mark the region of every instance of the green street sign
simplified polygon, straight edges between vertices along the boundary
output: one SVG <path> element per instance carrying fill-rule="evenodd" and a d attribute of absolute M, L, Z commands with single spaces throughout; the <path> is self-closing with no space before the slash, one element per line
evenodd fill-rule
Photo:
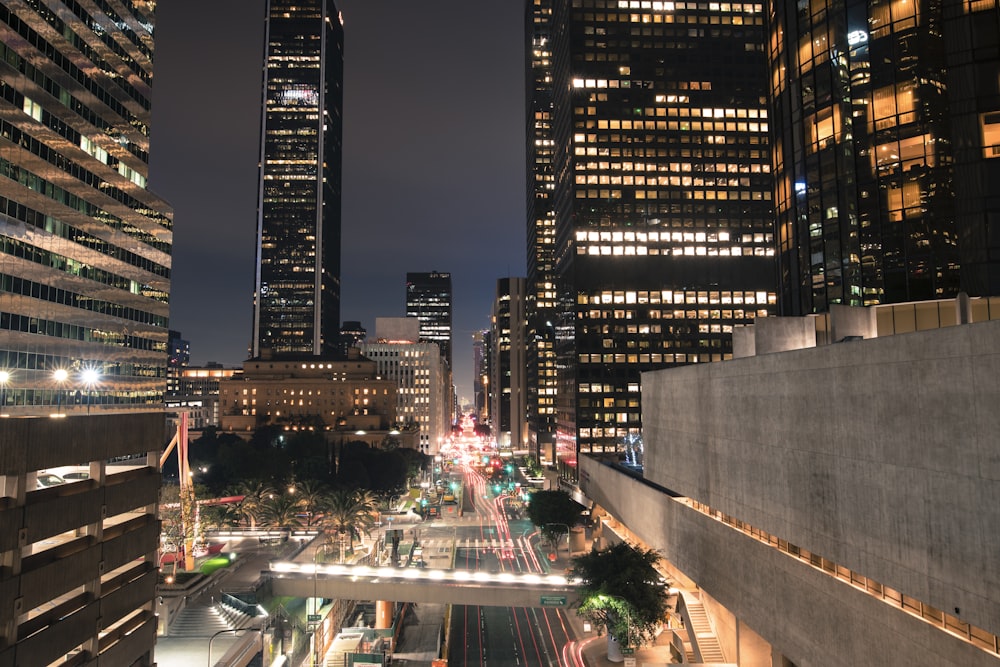
<path fill-rule="evenodd" d="M 322 617 L 321 616 L 320 614 L 308 614 L 307 621 L 310 622 L 316 622 L 320 621 Z"/>
<path fill-rule="evenodd" d="M 620 651 L 622 655 L 633 655 L 635 651 L 635 649 L 630 647 L 621 647 Z"/>
<path fill-rule="evenodd" d="M 543 606 L 565 606 L 567 602 L 567 596 L 544 595 L 540 597 L 540 604 Z"/>

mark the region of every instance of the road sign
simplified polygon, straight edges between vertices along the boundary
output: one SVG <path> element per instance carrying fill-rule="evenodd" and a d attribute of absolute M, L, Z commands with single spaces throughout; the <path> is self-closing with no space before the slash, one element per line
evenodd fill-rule
<path fill-rule="evenodd" d="M 622 655 L 633 655 L 635 651 L 635 649 L 631 647 L 621 647 L 620 651 Z"/>
<path fill-rule="evenodd" d="M 540 604 L 543 606 L 565 606 L 567 602 L 567 596 L 544 595 L 540 597 Z"/>
<path fill-rule="evenodd" d="M 307 621 L 310 622 L 317 622 L 321 620 L 322 616 L 319 614 L 308 614 Z"/>
<path fill-rule="evenodd" d="M 624 659 L 624 663 L 623 667 L 636 667 L 637 663 L 636 658 L 632 657 L 627 657 Z"/>

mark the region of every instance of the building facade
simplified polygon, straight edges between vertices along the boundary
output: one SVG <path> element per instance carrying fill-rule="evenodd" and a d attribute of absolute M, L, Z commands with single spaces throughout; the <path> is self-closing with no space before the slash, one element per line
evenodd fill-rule
<path fill-rule="evenodd" d="M 399 430 L 415 426 L 419 428 L 419 445 L 422 452 L 433 455 L 438 453 L 442 440 L 450 434 L 450 389 L 447 368 L 437 345 L 433 343 L 398 341 L 390 342 L 379 337 L 377 332 L 375 341 L 364 343 L 359 347 L 361 354 L 375 363 L 379 377 L 392 382 L 396 389 L 394 423 Z"/>
<path fill-rule="evenodd" d="M 504 278 L 498 279 L 491 320 L 491 338 L 493 342 L 489 367 L 492 405 L 490 410 L 492 435 L 498 449 L 521 451 L 528 450 L 526 335 L 527 330 L 526 311 L 526 278 Z"/>
<path fill-rule="evenodd" d="M 545 22 L 546 3 L 530 4 L 551 44 L 551 92 L 533 75 L 535 96 L 552 95 L 552 197 L 555 225 L 556 317 L 551 320 L 557 358 L 557 445 L 559 458 L 571 469 L 578 453 L 617 452 L 625 438 L 638 435 L 641 427 L 640 372 L 651 369 L 721 360 L 731 355 L 731 329 L 774 312 L 775 304 L 770 165 L 766 100 L 763 5 L 602 0 L 553 0 L 551 22 Z M 541 214 L 537 210 L 529 221 L 529 236 Z"/>
<path fill-rule="evenodd" d="M 447 361 L 449 370 L 452 369 L 452 300 L 453 296 L 451 274 L 435 271 L 420 273 L 407 272 L 406 277 L 406 316 L 416 318 L 420 321 L 420 340 L 437 344 L 443 358 Z"/>
<path fill-rule="evenodd" d="M 389 430 L 395 418 L 396 388 L 394 383 L 379 377 L 375 363 L 363 357 L 355 350 L 345 359 L 333 360 L 304 355 L 296 359 L 284 356 L 273 358 L 250 359 L 244 362 L 242 373 L 219 379 L 220 426 L 222 430 L 250 432 L 262 426 L 271 424 L 325 431 Z"/>
<path fill-rule="evenodd" d="M 667 575 L 684 600 L 705 605 L 724 656 L 717 661 L 757 665 L 1000 665 L 1000 602 L 994 592 L 1000 588 L 1000 547 L 994 527 L 1000 519 L 1000 508 L 994 500 L 1000 491 L 996 467 L 996 404 L 1000 397 L 1000 298 L 858 307 L 834 306 L 829 317 L 767 318 L 754 325 L 757 354 L 717 364 L 654 371 L 643 375 L 645 456 L 642 478 L 588 458 L 582 462 L 581 490 L 596 503 L 595 514 L 614 517 L 606 526 L 627 526 L 629 536 L 664 555 Z M 825 330 L 855 331 L 854 337 L 838 344 Z M 785 334 L 794 329 L 802 333 L 797 342 Z"/>
<path fill-rule="evenodd" d="M 530 448 L 537 460 L 554 461 L 555 425 L 557 381 L 554 324 L 558 316 L 555 265 L 556 221 L 553 201 L 554 187 L 554 157 L 552 89 L 552 44 L 551 35 L 553 0 L 531 0 L 526 13 L 527 50 L 526 59 L 527 75 L 526 146 L 528 187 L 527 206 L 528 215 L 527 246 L 527 402 Z"/>
<path fill-rule="evenodd" d="M 1000 60 L 996 47 L 1000 34 L 996 2 L 935 2 L 926 0 L 881 2 L 858 0 L 838 3 L 771 0 L 768 56 L 773 110 L 775 194 L 783 314 L 794 315 L 825 312 L 831 304 L 868 305 L 953 297 L 961 290 L 975 297 L 1000 293 L 1000 235 L 996 234 L 999 204 L 989 189 L 1000 173 L 1000 84 L 994 74 Z"/>
<path fill-rule="evenodd" d="M 136 0 L 123 3 L 117 20 L 70 3 L 4 5 L 0 10 L 0 110 L 0 322 L 0 412 L 13 415 L 88 410 L 145 410 L 162 406 L 166 377 L 173 210 L 147 189 L 155 3 Z"/>
<path fill-rule="evenodd" d="M 253 329 L 250 357 L 256 358 L 264 354 L 330 354 L 338 352 L 340 319 L 341 189 L 343 78 L 343 24 L 333 0 L 268 0 L 264 78 L 264 104 L 261 134 Z"/>

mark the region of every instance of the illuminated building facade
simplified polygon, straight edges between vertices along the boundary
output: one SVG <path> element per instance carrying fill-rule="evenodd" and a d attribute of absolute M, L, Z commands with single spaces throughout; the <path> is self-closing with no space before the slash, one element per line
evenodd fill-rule
<path fill-rule="evenodd" d="M 1000 84 L 996 78 L 998 27 L 996 2 L 906 0 L 829 2 L 772 0 L 768 51 L 775 137 L 773 156 L 781 286 L 781 311 L 789 315 L 826 312 L 831 304 L 870 305 L 952 297 L 961 290 L 975 296 L 1000 293 L 1000 202 L 989 192 L 1000 176 Z"/>
<path fill-rule="evenodd" d="M 551 29 L 553 0 L 531 0 L 526 17 L 527 23 L 527 113 L 526 144 L 528 186 L 527 273 L 527 404 L 531 453 L 537 459 L 552 460 L 555 438 L 556 391 L 557 383 L 554 322 L 557 318 L 557 300 L 555 266 L 555 215 L 553 204 L 554 173 L 553 168 L 554 143 L 552 132 L 552 56 Z"/>
<path fill-rule="evenodd" d="M 617 452 L 624 438 L 641 432 L 640 373 L 647 370 L 730 358 L 732 328 L 773 313 L 776 303 L 764 42 L 763 3 L 695 3 L 636 0 L 554 0 L 551 27 L 552 63 L 553 208 L 556 222 L 555 263 L 558 319 L 554 321 L 557 361 L 557 444 L 559 458 L 571 469 L 577 453 Z"/>
<path fill-rule="evenodd" d="M 264 106 L 261 141 L 257 235 L 257 253 L 251 357 L 257 358 L 267 349 L 274 354 L 335 354 L 339 343 L 343 70 L 343 26 L 333 0 L 268 0 L 264 81 Z"/>
<path fill-rule="evenodd" d="M 492 315 L 491 338 L 493 342 L 489 367 L 490 372 L 492 429 L 492 434 L 499 449 L 526 450 L 528 443 L 526 373 L 526 282 L 526 278 L 504 278 L 498 280 Z"/>
<path fill-rule="evenodd" d="M 118 411 L 162 407 L 166 377 L 173 210 L 147 189 L 154 25 L 152 2 L 128 1 L 121 4 L 119 14 L 91 13 L 75 3 L 17 4 L 0 6 L 0 293 L 0 413 L 16 415 L 83 410 Z"/>
<path fill-rule="evenodd" d="M 395 424 L 400 428 L 419 427 L 419 445 L 422 452 L 433 455 L 439 451 L 440 443 L 450 432 L 450 387 L 447 369 L 437 344 L 410 340 L 387 339 L 377 323 L 375 341 L 359 345 L 360 353 L 375 363 L 379 377 L 390 381 L 396 386 Z M 392 319 L 410 319 L 406 318 L 377 318 L 378 323 Z"/>
<path fill-rule="evenodd" d="M 448 368 L 452 369 L 452 286 L 451 273 L 434 272 L 406 273 L 406 316 L 416 318 L 420 321 L 419 334 L 422 341 L 437 343 L 443 357 L 448 363 Z"/>
<path fill-rule="evenodd" d="M 265 424 L 283 424 L 291 428 L 308 428 L 322 430 L 386 430 L 393 422 L 396 389 L 394 383 L 379 377 L 375 363 L 361 356 L 355 348 L 346 358 L 335 360 L 321 359 L 311 356 L 251 359 L 244 362 L 242 372 L 219 378 L 219 400 L 222 413 L 220 421 L 222 430 L 250 432 Z"/>

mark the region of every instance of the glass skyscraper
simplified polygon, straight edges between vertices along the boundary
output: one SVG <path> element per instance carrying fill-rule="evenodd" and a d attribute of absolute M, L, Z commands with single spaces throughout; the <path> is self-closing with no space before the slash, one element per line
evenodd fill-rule
<path fill-rule="evenodd" d="M 1000 203 L 990 191 L 1000 179 L 1000 88 L 997 75 L 998 7 L 996 1 L 883 0 L 879 1 L 771 0 L 769 48 L 770 84 L 774 107 L 774 155 L 782 314 L 795 315 L 826 312 L 831 304 L 870 305 L 954 297 L 961 289 L 974 297 L 1000 293 Z"/>
<path fill-rule="evenodd" d="M 340 299 L 343 25 L 333 0 L 268 0 L 257 232 L 257 252 L 251 356 L 255 358 L 266 352 L 274 354 L 332 354 L 338 349 Z"/>
<path fill-rule="evenodd" d="M 436 272 L 406 273 L 406 316 L 419 319 L 420 323 L 419 335 L 422 341 L 438 343 L 443 358 L 448 362 L 449 373 L 452 368 L 452 287 L 451 273 Z"/>
<path fill-rule="evenodd" d="M 557 301 L 555 263 L 556 224 L 552 198 L 554 181 L 553 161 L 554 145 L 552 134 L 552 44 L 551 40 L 552 0 L 530 0 L 526 14 L 527 117 L 526 142 L 528 189 L 527 271 L 528 291 L 526 295 L 527 322 L 528 330 L 526 335 L 528 436 L 530 450 L 536 459 L 552 460 L 555 437 L 556 390 L 557 384 L 554 323 L 557 318 Z"/>
<path fill-rule="evenodd" d="M 98 9 L 74 2 L 0 3 L 0 373 L 0 413 L 15 415 L 75 411 L 114 411 L 162 408 L 166 377 L 173 210 L 147 188 L 153 60 L 154 1 L 124 0 Z"/>
<path fill-rule="evenodd" d="M 551 206 L 554 213 L 555 311 L 560 315 L 551 322 L 556 341 L 557 369 L 556 421 L 558 456 L 567 473 L 572 475 L 576 453 L 618 452 L 625 438 L 641 430 L 640 373 L 646 370 L 726 359 L 732 352 L 731 329 L 774 312 L 776 303 L 763 10 L 763 3 L 695 3 L 640 0 L 553 0 L 551 21 L 527 22 L 548 32 L 551 43 L 551 90 L 535 82 L 535 96 L 551 95 L 552 186 Z M 528 11 L 547 12 L 547 2 L 534 2 Z M 528 221 L 530 234 L 539 216 L 537 210 Z M 537 281 L 528 291 L 538 293 Z"/>

